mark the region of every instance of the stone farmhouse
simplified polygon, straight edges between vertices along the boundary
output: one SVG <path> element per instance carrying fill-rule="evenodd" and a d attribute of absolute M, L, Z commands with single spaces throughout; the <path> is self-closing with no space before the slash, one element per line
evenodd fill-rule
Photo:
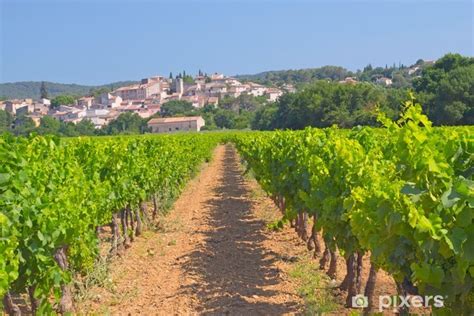
<path fill-rule="evenodd" d="M 148 126 L 153 133 L 168 133 L 186 131 L 193 131 L 197 132 L 201 130 L 205 123 L 204 119 L 200 116 L 195 116 L 193 117 L 177 117 L 157 118 L 153 118 L 148 122 Z"/>

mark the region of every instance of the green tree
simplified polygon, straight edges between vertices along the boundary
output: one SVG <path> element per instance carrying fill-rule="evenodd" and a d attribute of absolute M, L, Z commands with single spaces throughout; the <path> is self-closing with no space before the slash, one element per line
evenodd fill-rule
<path fill-rule="evenodd" d="M 398 114 L 401 101 L 406 98 L 406 94 L 401 94 L 399 89 L 388 89 L 368 83 L 361 83 L 354 85 L 342 84 L 321 80 L 306 86 L 295 93 L 285 94 L 268 110 L 260 110 L 255 114 L 255 118 L 252 122 L 252 127 L 260 129 L 302 129 L 307 126 L 322 127 L 328 127 L 335 124 L 339 126 L 348 128 L 357 125 L 377 125 L 376 117 L 378 108 L 390 116 Z"/>
<path fill-rule="evenodd" d="M 71 122 L 60 122 L 60 126 L 58 130 L 58 133 L 62 136 L 71 137 L 75 137 L 81 135 L 77 130 L 77 128 L 75 124 Z"/>
<path fill-rule="evenodd" d="M 51 100 L 51 106 L 54 107 L 58 107 L 61 105 L 71 105 L 75 103 L 75 99 L 73 96 L 69 95 L 59 95 Z"/>
<path fill-rule="evenodd" d="M 0 110 L 0 133 L 6 132 L 10 130 L 13 122 L 13 118 L 9 112 L 2 110 Z"/>
<path fill-rule="evenodd" d="M 447 54 L 438 60 L 433 66 L 423 69 L 421 77 L 414 79 L 413 84 L 420 100 L 423 104 L 428 115 L 433 122 L 438 125 L 446 124 L 453 125 L 461 124 L 466 125 L 474 124 L 474 57 L 464 57 L 458 54 Z"/>
<path fill-rule="evenodd" d="M 34 122 L 31 118 L 24 115 L 15 118 L 14 124 L 13 131 L 14 134 L 20 136 L 26 136 L 28 135 L 36 129 L 36 126 Z"/>
<path fill-rule="evenodd" d="M 187 76 L 183 78 L 183 82 L 187 84 L 192 84 L 194 83 L 194 79 L 190 76 Z"/>
<path fill-rule="evenodd" d="M 233 128 L 236 129 L 250 129 L 251 127 L 251 123 L 254 117 L 255 113 L 253 112 L 248 111 L 244 111 L 235 117 L 235 123 Z"/>
<path fill-rule="evenodd" d="M 121 114 L 113 121 L 109 125 L 105 127 L 104 132 L 109 135 L 118 134 L 138 134 L 148 132 L 147 121 L 143 119 L 136 113 L 127 112 Z"/>
<path fill-rule="evenodd" d="M 418 59 L 415 64 L 415 65 L 420 66 L 420 65 L 424 64 L 424 60 L 422 59 Z"/>
<path fill-rule="evenodd" d="M 100 88 L 96 88 L 90 89 L 89 94 L 90 96 L 97 97 L 104 93 L 110 93 L 112 90 L 112 88 L 106 87 L 102 87 Z"/>
<path fill-rule="evenodd" d="M 186 115 L 184 114 L 194 110 L 194 108 L 190 102 L 179 100 L 173 100 L 165 103 L 161 106 L 161 116 L 166 117 L 179 116 Z"/>
<path fill-rule="evenodd" d="M 76 129 L 79 135 L 90 136 L 94 135 L 96 132 L 94 124 L 88 119 L 84 119 L 77 123 L 76 125 Z"/>
<path fill-rule="evenodd" d="M 40 97 L 43 99 L 48 99 L 48 93 L 47 89 L 46 84 L 44 81 L 42 81 L 40 89 Z"/>
<path fill-rule="evenodd" d="M 39 134 L 45 135 L 49 134 L 53 135 L 57 135 L 59 132 L 60 125 L 60 121 L 50 116 L 47 116 L 47 115 L 42 117 L 40 121 L 40 125 L 37 130 Z"/>
<path fill-rule="evenodd" d="M 392 79 L 393 84 L 392 85 L 393 88 L 406 88 L 410 86 L 410 82 L 408 80 L 402 73 L 398 72 L 393 74 Z"/>
<path fill-rule="evenodd" d="M 227 110 L 219 109 L 216 113 L 214 117 L 214 120 L 217 127 L 221 128 L 230 129 L 234 128 L 236 123 L 235 121 L 236 115 L 233 111 L 229 110 Z"/>
<path fill-rule="evenodd" d="M 242 94 L 236 98 L 227 96 L 221 99 L 219 103 L 219 107 L 224 109 L 231 110 L 237 113 L 241 113 L 243 111 L 249 111 L 253 112 L 266 103 L 265 97 L 255 97 L 249 94 Z"/>
<path fill-rule="evenodd" d="M 271 130 L 275 128 L 273 125 L 276 120 L 275 117 L 278 110 L 278 107 L 274 104 L 272 104 L 272 105 L 261 108 L 257 110 L 253 119 L 251 122 L 251 128 L 257 130 Z"/>

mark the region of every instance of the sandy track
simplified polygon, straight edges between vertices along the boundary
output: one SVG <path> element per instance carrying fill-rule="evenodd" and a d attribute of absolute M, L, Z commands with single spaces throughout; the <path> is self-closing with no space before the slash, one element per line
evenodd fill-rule
<path fill-rule="evenodd" d="M 294 238 L 283 239 L 265 228 L 266 223 L 258 214 L 267 211 L 271 203 L 264 197 L 255 195 L 253 189 L 256 184 L 243 178 L 236 152 L 231 145 L 216 148 L 213 160 L 188 186 L 164 220 L 165 232 L 148 232 L 136 240 L 123 257 L 112 264 L 111 275 L 114 286 L 110 289 L 94 289 L 93 299 L 82 303 L 79 309 L 85 312 L 120 314 L 173 315 L 216 314 L 246 315 L 293 314 L 303 311 L 303 302 L 295 293 L 294 285 L 286 278 L 284 257 L 290 249 L 296 250 Z"/>

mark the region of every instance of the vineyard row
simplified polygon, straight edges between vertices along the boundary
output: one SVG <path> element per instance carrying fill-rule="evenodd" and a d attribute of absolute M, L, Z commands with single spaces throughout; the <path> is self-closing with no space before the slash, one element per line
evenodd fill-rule
<path fill-rule="evenodd" d="M 340 287 L 348 292 L 346 305 L 351 306 L 351 298 L 362 292 L 361 275 L 362 256 L 369 253 L 372 267 L 364 293 L 369 299 L 368 311 L 374 304 L 374 286 L 377 269 L 383 269 L 394 277 L 400 295 L 442 295 L 445 307 L 441 310 L 458 314 L 474 311 L 474 127 L 446 127 L 434 128 L 421 110 L 421 106 L 412 100 L 407 102 L 402 116 L 396 123 L 382 116 L 378 118 L 385 128 L 362 127 L 344 131 L 336 128 L 320 129 L 307 128 L 303 131 L 280 131 L 236 136 L 234 140 L 243 159 L 262 187 L 273 199 L 284 215 L 278 226 L 290 221 L 300 236 L 318 256 L 322 253 L 318 235 L 324 240 L 325 250 L 321 260 L 321 268 L 329 262 L 328 274 L 335 279 L 337 251 L 346 259 L 347 274 Z M 309 222 L 312 228 L 307 232 Z"/>
<path fill-rule="evenodd" d="M 28 293 L 32 312 L 41 314 L 56 311 L 63 313 L 73 310 L 71 280 L 77 274 L 82 274 L 92 269 L 99 254 L 99 237 L 102 226 L 110 225 L 112 233 L 110 255 L 114 255 L 120 247 L 128 247 L 135 236 L 140 235 L 144 226 L 152 222 L 157 212 L 178 196 L 185 184 L 201 163 L 211 158 L 212 151 L 221 137 L 217 134 L 208 135 L 144 136 L 63 139 L 35 136 L 28 138 L 0 137 L 0 249 L 0 296 L 8 313 L 19 314 L 19 310 L 13 301 L 12 294 Z M 152 201 L 154 206 L 152 214 L 146 212 L 145 201 Z"/>

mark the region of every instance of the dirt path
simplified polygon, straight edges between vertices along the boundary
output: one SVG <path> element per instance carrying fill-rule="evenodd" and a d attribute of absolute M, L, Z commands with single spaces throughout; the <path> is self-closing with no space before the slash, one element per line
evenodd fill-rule
<path fill-rule="evenodd" d="M 255 193 L 255 183 L 243 177 L 235 150 L 230 145 L 217 148 L 212 162 L 189 185 L 175 204 L 169 215 L 163 218 L 163 232 L 148 232 L 134 242 L 123 257 L 112 264 L 110 286 L 94 289 L 91 299 L 82 303 L 79 308 L 83 312 L 120 314 L 173 315 L 207 314 L 258 315 L 275 315 L 300 313 L 303 309 L 303 302 L 295 292 L 295 285 L 289 280 L 285 271 L 288 265 L 285 260 L 292 252 L 305 250 L 295 247 L 294 237 L 283 237 L 268 231 L 264 217 L 278 216 L 268 199 Z"/>

